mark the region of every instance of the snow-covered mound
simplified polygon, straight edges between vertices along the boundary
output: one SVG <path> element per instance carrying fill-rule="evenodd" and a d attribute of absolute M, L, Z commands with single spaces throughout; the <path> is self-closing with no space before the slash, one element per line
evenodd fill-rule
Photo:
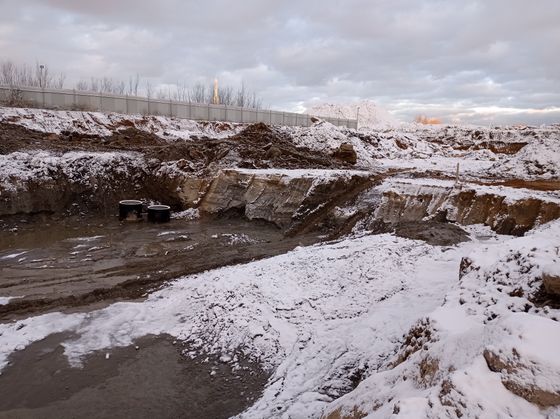
<path fill-rule="evenodd" d="M 499 176 L 514 178 L 523 178 L 560 179 L 560 137 L 556 138 L 544 139 L 535 140 L 524 147 L 517 153 L 511 157 L 503 161 L 498 162 L 490 168 L 490 172 Z"/>
<path fill-rule="evenodd" d="M 560 310 L 550 306 L 552 296 L 542 297 L 543 272 L 548 273 L 553 265 L 558 273 L 560 237 L 560 222 L 556 221 L 543 226 L 524 237 L 512 240 L 499 246 L 482 246 L 461 261 L 460 280 L 446 296 L 443 305 L 413 327 L 405 337 L 403 345 L 390 361 L 364 381 L 353 391 L 329 406 L 325 417 L 333 418 L 348 417 L 387 418 L 393 414 L 405 418 L 500 418 L 504 417 L 527 418 L 560 417 L 560 360 L 556 350 L 560 344 Z"/>
<path fill-rule="evenodd" d="M 63 176 L 72 182 L 95 185 L 95 179 L 106 177 L 113 178 L 120 174 L 125 175 L 131 173 L 133 169 L 140 170 L 145 167 L 145 161 L 141 154 L 133 152 L 85 152 L 79 151 L 56 154 L 46 151 L 31 151 L 29 152 L 16 152 L 5 155 L 0 155 L 0 191 L 4 189 L 14 191 L 20 188 L 27 188 L 30 183 L 37 183 L 43 181 L 52 181 L 58 177 Z"/>
<path fill-rule="evenodd" d="M 222 122 L 204 122 L 159 116 L 129 115 L 114 113 L 89 112 L 83 111 L 66 111 L 26 108 L 20 108 L 0 107 L 0 123 L 4 122 L 19 125 L 36 131 L 59 134 L 63 132 L 68 132 L 91 135 L 109 136 L 115 131 L 131 128 L 154 134 L 167 140 L 187 140 L 194 136 L 200 137 L 223 138 L 233 135 L 242 129 L 242 125 Z"/>
<path fill-rule="evenodd" d="M 363 101 L 349 104 L 334 104 L 326 103 L 314 106 L 308 109 L 306 113 L 320 117 L 329 117 L 347 119 L 354 119 L 358 118 L 358 128 L 389 127 L 397 127 L 400 123 L 397 119 L 386 110 L 370 100 Z"/>

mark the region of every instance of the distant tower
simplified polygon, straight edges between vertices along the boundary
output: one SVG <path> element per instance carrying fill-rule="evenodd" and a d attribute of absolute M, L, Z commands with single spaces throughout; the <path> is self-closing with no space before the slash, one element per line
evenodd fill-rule
<path fill-rule="evenodd" d="M 219 105 L 220 103 L 218 91 L 218 80 L 219 79 L 215 78 L 214 83 L 213 94 L 212 103 L 216 105 Z"/>

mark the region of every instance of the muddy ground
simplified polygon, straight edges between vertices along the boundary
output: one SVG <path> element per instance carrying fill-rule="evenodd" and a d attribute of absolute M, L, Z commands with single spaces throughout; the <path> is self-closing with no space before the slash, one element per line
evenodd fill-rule
<path fill-rule="evenodd" d="M 284 253 L 299 245 L 306 245 L 318 242 L 322 238 L 318 232 L 286 237 L 274 224 L 261 221 L 249 221 L 233 214 L 196 220 L 174 219 L 166 224 L 154 224 L 146 221 L 132 222 L 121 222 L 114 216 L 70 216 L 42 213 L 44 214 L 5 216 L 0 218 L 0 292 L 3 297 L 19 297 L 0 307 L 0 319 L 4 320 L 32 313 L 111 302 L 117 299 L 136 299 L 163 285 L 166 281 L 188 274 Z"/>
<path fill-rule="evenodd" d="M 92 353 L 85 358 L 81 368 L 69 366 L 62 343 L 73 338 L 67 334 L 54 334 L 15 353 L 10 358 L 10 365 L 3 370 L 0 376 L 0 418 L 28 419 L 35 418 L 53 419 L 66 418 L 173 418 L 214 419 L 227 418 L 243 411 L 260 395 L 268 377 L 258 364 L 251 363 L 238 354 L 240 368 L 233 370 L 230 365 L 222 362 L 215 356 L 202 353 L 193 358 L 183 355 L 189 345 L 173 340 L 171 336 L 147 336 L 137 340 L 131 346 Z"/>

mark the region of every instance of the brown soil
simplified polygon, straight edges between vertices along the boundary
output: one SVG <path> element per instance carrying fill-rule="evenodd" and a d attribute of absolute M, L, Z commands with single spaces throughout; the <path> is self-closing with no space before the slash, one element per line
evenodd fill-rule
<path fill-rule="evenodd" d="M 243 358 L 242 354 L 238 354 L 240 368 L 233 370 L 231 366 L 220 362 L 215 355 L 201 353 L 192 359 L 181 354 L 188 349 L 188 345 L 174 341 L 170 335 L 147 336 L 137 340 L 129 347 L 109 349 L 92 353 L 84 359 L 82 368 L 71 368 L 64 355 L 61 343 L 75 337 L 68 334 L 54 334 L 10 355 L 10 365 L 3 370 L 0 376 L 0 418 L 7 418 L 107 418 L 123 417 L 146 418 L 227 418 L 241 412 L 255 401 L 262 391 L 269 375 L 257 365 Z"/>
<path fill-rule="evenodd" d="M 422 222 L 403 222 L 395 224 L 395 234 L 401 237 L 424 241 L 431 245 L 446 246 L 450 246 L 470 240 L 469 235 L 457 225 L 443 222 L 431 221 L 426 221 Z"/>

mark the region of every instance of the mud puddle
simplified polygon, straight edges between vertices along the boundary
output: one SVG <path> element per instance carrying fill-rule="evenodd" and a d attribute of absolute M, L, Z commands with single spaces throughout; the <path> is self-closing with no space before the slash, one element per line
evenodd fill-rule
<path fill-rule="evenodd" d="M 294 237 L 285 237 L 279 229 L 269 223 L 250 221 L 237 217 L 202 220 L 175 219 L 165 224 L 154 224 L 146 222 L 119 222 L 115 217 L 63 216 L 39 214 L 31 216 L 7 216 L 0 218 L 0 297 L 12 297 L 8 304 L 0 305 L 0 316 L 6 320 L 13 314 L 21 314 L 122 299 L 138 298 L 166 281 L 182 275 L 284 253 L 299 245 L 306 245 L 320 241 L 319 234 L 305 234 Z"/>
<path fill-rule="evenodd" d="M 200 354 L 192 359 L 181 354 L 188 349 L 182 342 L 175 342 L 171 336 L 164 335 L 143 337 L 130 346 L 95 352 L 86 357 L 81 368 L 73 368 L 69 365 L 61 343 L 74 337 L 68 334 L 54 334 L 11 355 L 9 364 L 0 374 L 0 418 L 108 418 L 123 417 L 146 418 L 226 418 L 239 413 L 252 404 L 261 393 L 268 376 L 260 367 L 240 357 L 235 369 L 211 355 Z"/>

